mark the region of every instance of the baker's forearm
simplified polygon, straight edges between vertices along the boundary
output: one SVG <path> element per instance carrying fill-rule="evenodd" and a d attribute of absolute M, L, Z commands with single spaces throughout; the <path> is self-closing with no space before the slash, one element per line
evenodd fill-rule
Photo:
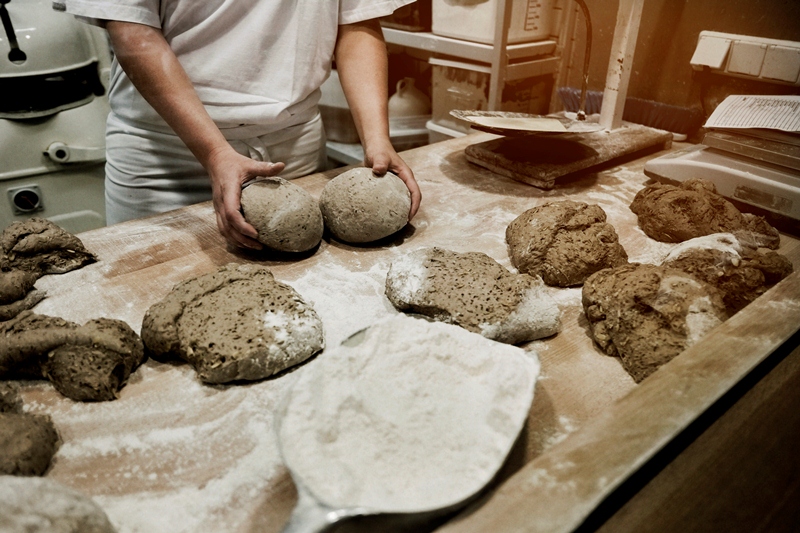
<path fill-rule="evenodd" d="M 118 61 L 138 91 L 184 142 L 201 163 L 208 169 L 209 160 L 217 151 L 229 149 L 229 145 L 208 114 L 193 87 L 189 78 L 159 29 L 139 24 L 114 21 L 109 21 L 106 26 Z"/>
<path fill-rule="evenodd" d="M 359 23 L 340 26 L 335 53 L 337 70 L 362 143 L 366 146 L 374 142 L 389 142 L 388 109 L 388 63 L 386 47 L 379 22 L 375 19 Z"/>

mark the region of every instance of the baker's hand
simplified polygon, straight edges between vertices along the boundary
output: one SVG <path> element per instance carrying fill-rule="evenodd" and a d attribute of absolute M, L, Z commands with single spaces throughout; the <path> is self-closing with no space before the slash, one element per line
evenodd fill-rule
<path fill-rule="evenodd" d="M 408 218 L 409 222 L 414 217 L 418 210 L 421 200 L 421 192 L 411 169 L 396 152 L 390 143 L 386 142 L 378 146 L 370 146 L 365 148 L 365 158 L 364 162 L 365 166 L 370 167 L 376 175 L 383 175 L 388 171 L 390 171 L 398 176 L 406 185 L 411 195 L 411 205 Z"/>
<path fill-rule="evenodd" d="M 207 168 L 211 180 L 213 199 L 213 206 L 215 211 L 218 229 L 229 244 L 239 247 L 249 248 L 258 250 L 263 248 L 262 244 L 256 240 L 258 234 L 256 229 L 246 221 L 241 211 L 241 192 L 243 184 L 258 177 L 266 177 L 278 175 L 284 168 L 284 163 L 259 162 L 240 154 L 231 148 L 226 148 L 216 153 L 209 155 Z"/>

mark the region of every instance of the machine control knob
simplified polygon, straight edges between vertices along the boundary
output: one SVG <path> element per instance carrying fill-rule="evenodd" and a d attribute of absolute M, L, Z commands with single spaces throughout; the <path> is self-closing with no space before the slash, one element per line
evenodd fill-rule
<path fill-rule="evenodd" d="M 59 142 L 53 142 L 47 149 L 45 153 L 47 155 L 53 160 L 60 163 L 64 163 L 69 161 L 70 157 L 70 149 L 65 143 Z"/>
<path fill-rule="evenodd" d="M 102 161 L 105 157 L 105 147 L 88 147 L 70 146 L 65 143 L 56 141 L 50 144 L 44 153 L 47 156 L 55 162 L 60 163 L 89 162 L 95 162 Z"/>

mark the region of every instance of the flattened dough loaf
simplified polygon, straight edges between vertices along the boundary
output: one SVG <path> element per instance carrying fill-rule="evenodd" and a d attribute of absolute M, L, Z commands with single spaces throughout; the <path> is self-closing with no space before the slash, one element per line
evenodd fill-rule
<path fill-rule="evenodd" d="M 224 383 L 239 380 L 256 380 L 264 378 L 304 361 L 323 348 L 322 323 L 314 310 L 293 288 L 275 280 L 269 269 L 253 264 L 238 265 L 231 263 L 214 272 L 179 283 L 163 300 L 149 307 L 143 320 L 142 339 L 155 358 L 178 357 L 193 365 L 201 380 L 210 383 Z"/>
<path fill-rule="evenodd" d="M 58 274 L 70 271 L 96 261 L 96 257 L 86 249 L 80 239 L 46 219 L 34 217 L 27 220 L 14 222 L 5 229 L 0 237 L 0 268 L 5 271 L 19 269 L 44 274 Z"/>
<path fill-rule="evenodd" d="M 732 204 L 716 192 L 716 187 L 711 181 L 697 178 L 685 181 L 678 186 L 660 183 L 651 184 L 638 192 L 630 206 L 631 210 L 637 215 L 639 225 L 646 235 L 661 242 L 678 243 L 694 238 L 716 233 L 734 233 L 741 242 L 747 242 L 749 246 L 777 249 L 780 243 L 780 234 L 761 217 L 746 213 L 742 213 Z"/>
<path fill-rule="evenodd" d="M 125 385 L 130 374 L 144 361 L 144 351 L 141 339 L 127 324 L 119 320 L 104 318 L 91 320 L 82 326 L 59 318 L 36 314 L 25 310 L 12 320 L 0 324 L 0 377 L 19 377 L 48 378 L 59 392 L 72 399 L 80 401 L 103 401 L 115 399 L 119 390 Z"/>
<path fill-rule="evenodd" d="M 345 242 L 356 243 L 366 243 L 375 241 L 388 236 L 402 229 L 407 223 L 411 204 L 410 193 L 402 180 L 391 172 L 381 176 L 375 176 L 370 168 L 360 167 L 342 173 L 326 184 L 320 196 L 320 206 L 325 224 L 335 238 Z"/>
<path fill-rule="evenodd" d="M 615 230 L 606 220 L 606 214 L 600 206 L 566 200 L 548 203 L 528 210 L 511 222 L 506 231 L 506 239 L 512 263 L 520 272 L 541 276 L 546 285 L 565 287 L 582 284 L 588 276 L 602 269 L 619 266 L 627 263 L 627 254 L 620 244 Z"/>
<path fill-rule="evenodd" d="M 616 268 L 599 271 L 587 279 L 582 290 L 582 302 L 592 336 L 599 346 L 608 354 L 620 357 L 623 366 L 636 382 L 641 381 L 690 346 L 696 343 L 709 331 L 727 319 L 725 306 L 719 293 L 715 288 L 677 269 L 647 264 L 630 263 Z"/>
<path fill-rule="evenodd" d="M 34 289 L 34 285 L 39 277 L 38 273 L 17 269 L 7 271 L 0 271 L 0 321 L 8 320 L 16 316 L 21 312 L 31 308 L 43 299 L 46 295 L 45 291 L 38 290 Z"/>
<path fill-rule="evenodd" d="M 557 304 L 547 293 L 541 281 L 528 275 L 511 273 L 489 256 L 478 252 L 458 253 L 436 247 L 419 249 L 393 262 L 386 278 L 386 296 L 398 310 L 422 314 L 439 321 L 454 324 L 493 340 L 514 344 L 554 335 L 560 328 L 560 313 Z"/>
<path fill-rule="evenodd" d="M 717 288 L 721 293 L 729 315 L 734 314 L 753 301 L 793 271 L 793 266 L 789 259 L 773 251 L 762 252 L 742 246 L 734 235 L 729 233 L 720 233 L 691 239 L 682 243 L 672 250 L 661 265 L 681 270 Z"/>
<path fill-rule="evenodd" d="M 320 243 L 324 230 L 323 218 L 317 201 L 301 187 L 281 178 L 274 177 L 259 179 L 242 190 L 241 203 L 245 218 L 258 232 L 258 241 L 275 250 L 289 252 L 302 252 L 312 249 Z"/>

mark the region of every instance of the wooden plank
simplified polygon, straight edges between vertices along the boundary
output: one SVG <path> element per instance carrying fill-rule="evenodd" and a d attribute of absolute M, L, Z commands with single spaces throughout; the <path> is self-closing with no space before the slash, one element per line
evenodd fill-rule
<path fill-rule="evenodd" d="M 606 130 L 613 130 L 619 128 L 622 124 L 622 119 L 632 67 L 634 54 L 643 7 L 644 0 L 620 0 L 618 8 L 616 25 L 613 39 L 609 64 L 600 115 L 600 123 Z"/>
<path fill-rule="evenodd" d="M 508 56 L 506 50 L 508 43 L 508 30 L 510 25 L 512 9 L 512 0 L 497 0 L 495 14 L 494 45 L 492 53 L 491 62 L 490 85 L 487 104 L 489 110 L 500 110 L 502 102 L 502 90 L 505 85 L 505 79 L 508 60 Z"/>
<path fill-rule="evenodd" d="M 603 131 L 582 134 L 572 133 L 553 135 L 538 135 L 500 138 L 468 146 L 465 151 L 467 160 L 499 174 L 544 189 L 552 189 L 557 179 L 574 173 L 592 168 L 615 159 L 653 147 L 663 148 L 670 147 L 672 138 L 670 133 L 636 124 L 628 124 L 611 132 Z"/>
<path fill-rule="evenodd" d="M 618 533 L 652 531 L 795 531 L 800 521 L 800 455 L 796 452 L 800 439 L 800 347 L 780 361 L 740 399 L 616 512 L 597 531 Z"/>

